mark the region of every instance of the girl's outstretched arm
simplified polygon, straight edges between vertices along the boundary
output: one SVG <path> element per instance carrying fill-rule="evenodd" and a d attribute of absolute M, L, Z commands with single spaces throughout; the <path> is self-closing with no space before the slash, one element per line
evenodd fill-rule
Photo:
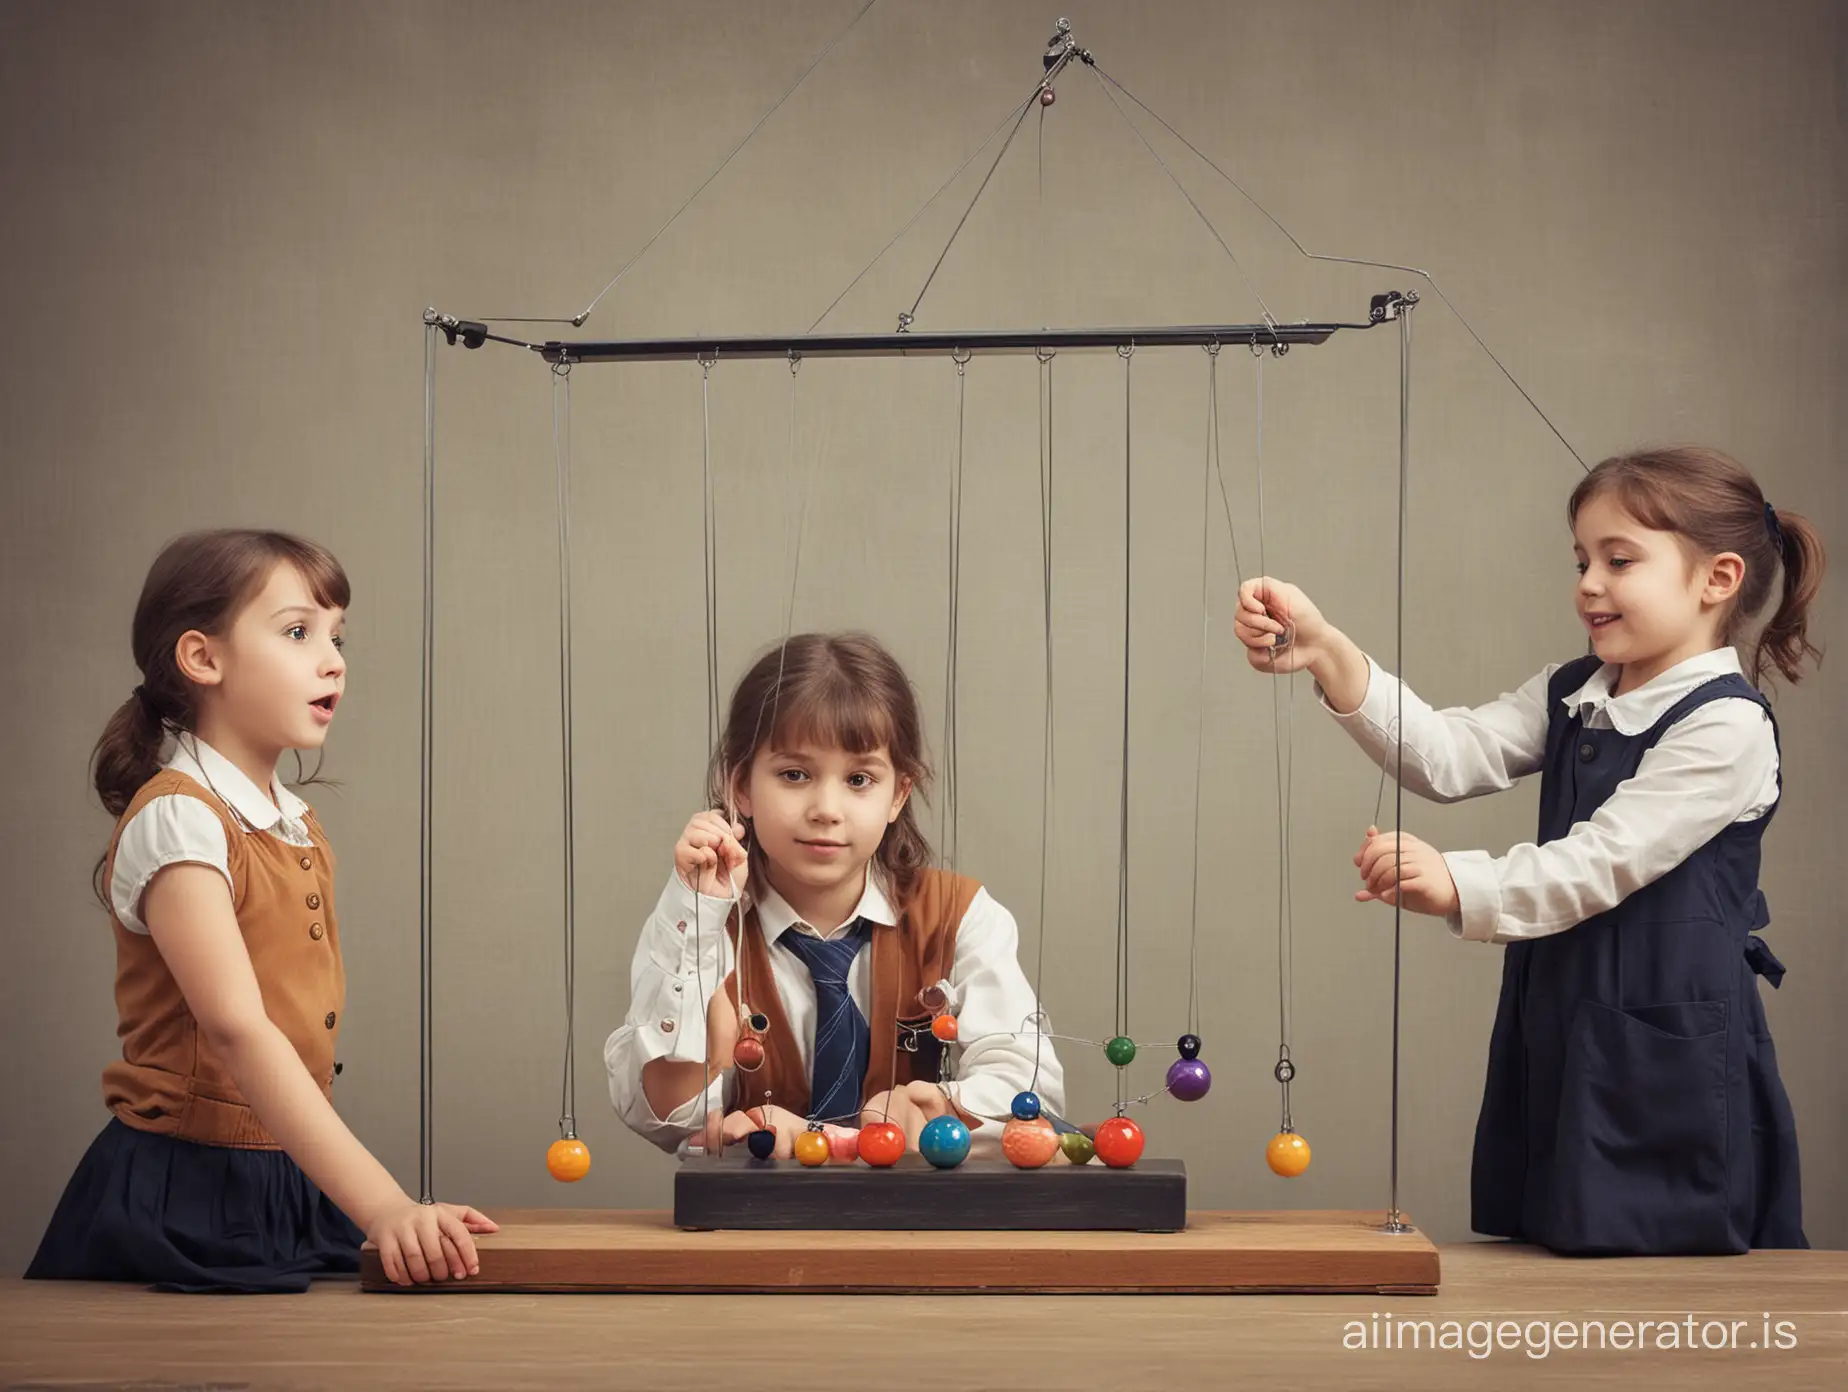
<path fill-rule="evenodd" d="M 470 1207 L 449 1204 L 423 1205 L 413 1201 L 345 1125 L 309 1074 L 288 1038 L 268 1017 L 223 873 L 207 865 L 184 863 L 168 867 L 154 878 L 143 897 L 141 915 L 199 1028 L 262 1123 L 292 1159 L 377 1245 L 388 1275 L 400 1284 L 463 1277 L 479 1270 L 472 1232 L 492 1232 L 496 1225 Z"/>

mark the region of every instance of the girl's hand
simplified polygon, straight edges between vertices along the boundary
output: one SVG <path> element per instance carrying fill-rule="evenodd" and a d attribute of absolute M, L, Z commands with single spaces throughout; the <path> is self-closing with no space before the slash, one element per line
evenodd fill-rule
<path fill-rule="evenodd" d="M 916 1151 L 924 1124 L 938 1116 L 952 1113 L 954 1109 L 942 1089 L 933 1083 L 920 1080 L 904 1084 L 888 1092 L 883 1092 L 870 1099 L 860 1115 L 861 1126 L 875 1121 L 890 1120 L 904 1130 L 909 1150 Z"/>
<path fill-rule="evenodd" d="M 732 874 L 748 865 L 748 855 L 741 843 L 746 831 L 742 823 L 728 822 L 721 812 L 705 811 L 693 816 L 674 849 L 675 869 L 684 884 L 703 895 L 715 898 L 731 898 L 733 893 Z"/>
<path fill-rule="evenodd" d="M 1458 911 L 1459 898 L 1456 886 L 1441 853 L 1424 841 L 1405 833 L 1382 832 L 1371 826 L 1355 860 L 1365 887 L 1356 894 L 1357 900 L 1399 903 L 1415 912 L 1445 917 Z"/>
<path fill-rule="evenodd" d="M 378 1251 L 386 1276 L 396 1284 L 407 1285 L 450 1279 L 460 1280 L 479 1271 L 478 1254 L 471 1234 L 498 1232 L 497 1224 L 470 1206 L 445 1203 L 423 1205 L 404 1195 L 376 1218 L 366 1234 Z"/>
<path fill-rule="evenodd" d="M 1246 646 L 1249 665 L 1261 672 L 1283 674 L 1306 669 L 1320 656 L 1320 647 L 1330 628 L 1325 618 L 1298 586 L 1267 577 L 1257 577 L 1241 583 L 1234 623 L 1235 636 Z"/>
<path fill-rule="evenodd" d="M 769 1129 L 776 1133 L 776 1141 L 772 1159 L 793 1159 L 793 1145 L 796 1138 L 809 1128 L 806 1119 L 777 1105 L 763 1105 L 728 1114 L 721 1120 L 715 1117 L 709 1125 L 709 1136 L 716 1129 L 719 1141 L 709 1149 L 716 1153 L 720 1147 L 743 1142 L 754 1130 Z"/>

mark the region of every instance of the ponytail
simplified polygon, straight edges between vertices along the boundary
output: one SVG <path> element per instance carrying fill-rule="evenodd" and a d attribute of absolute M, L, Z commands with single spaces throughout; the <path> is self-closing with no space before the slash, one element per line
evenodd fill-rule
<path fill-rule="evenodd" d="M 93 784 L 104 807 L 111 815 L 120 818 L 139 789 L 159 770 L 166 725 L 159 712 L 157 699 L 139 684 L 110 718 L 93 751 L 91 763 Z"/>
<path fill-rule="evenodd" d="M 1783 574 L 1782 589 L 1777 608 L 1757 638 L 1750 664 L 1750 676 L 1756 685 L 1771 666 L 1793 685 L 1801 680 L 1803 662 L 1819 663 L 1823 653 L 1808 637 L 1808 612 L 1819 591 L 1826 564 L 1825 550 L 1813 525 L 1801 515 L 1766 505 L 1766 516 L 1778 549 Z"/>

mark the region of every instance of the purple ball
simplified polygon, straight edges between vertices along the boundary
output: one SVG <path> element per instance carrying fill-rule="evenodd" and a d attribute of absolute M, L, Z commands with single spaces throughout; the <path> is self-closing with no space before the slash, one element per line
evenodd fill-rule
<path fill-rule="evenodd" d="M 1188 1102 L 1199 1100 L 1207 1094 L 1211 1085 L 1211 1075 L 1206 1065 L 1197 1059 L 1177 1059 L 1170 1067 L 1166 1076 L 1167 1090 L 1178 1100 Z"/>

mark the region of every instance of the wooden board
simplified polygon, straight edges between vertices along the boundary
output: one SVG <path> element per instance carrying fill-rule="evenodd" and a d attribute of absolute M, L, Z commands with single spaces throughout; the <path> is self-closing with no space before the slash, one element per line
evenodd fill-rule
<path fill-rule="evenodd" d="M 497 1214 L 502 1231 L 478 1239 L 481 1274 L 464 1282 L 411 1288 L 428 1292 L 937 1293 L 1362 1293 L 1430 1295 L 1439 1287 L 1438 1249 L 1421 1233 L 1382 1233 L 1378 1211 L 1195 1212 L 1182 1232 L 1157 1234 L 1098 1232 L 684 1232 L 663 1212 L 516 1210 Z M 371 1248 L 363 1253 L 362 1284 L 368 1291 L 403 1291 L 387 1282 Z"/>
<path fill-rule="evenodd" d="M 966 1161 L 953 1169 L 939 1170 L 914 1153 L 885 1170 L 861 1165 L 802 1166 L 797 1160 L 761 1161 L 734 1154 L 718 1159 L 684 1161 L 675 1175 L 674 1223 L 686 1229 L 924 1231 L 1116 1231 L 1175 1232 L 1187 1225 L 1186 1176 L 1182 1161 L 1146 1159 L 1127 1169 L 1062 1164 L 1026 1171 L 1000 1159 Z"/>

